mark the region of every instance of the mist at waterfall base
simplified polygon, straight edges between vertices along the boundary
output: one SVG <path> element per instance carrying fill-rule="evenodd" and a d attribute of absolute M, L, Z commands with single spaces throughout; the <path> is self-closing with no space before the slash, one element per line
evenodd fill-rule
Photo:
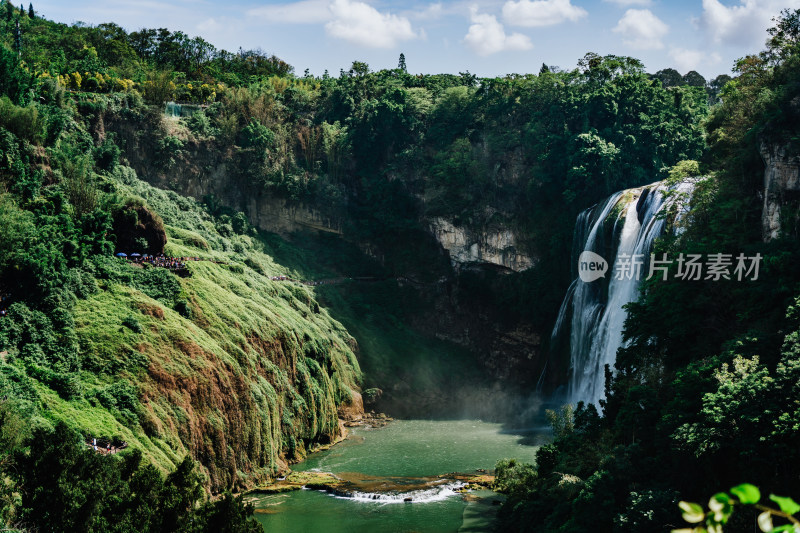
<path fill-rule="evenodd" d="M 568 384 L 555 392 L 551 401 L 576 404 L 580 401 L 597 405 L 605 396 L 605 367 L 614 368 L 617 350 L 624 346 L 623 331 L 627 313 L 624 306 L 637 300 L 641 283 L 648 275 L 648 261 L 655 239 L 664 233 L 670 214 L 674 220 L 680 219 L 681 207 L 692 191 L 692 183 L 687 181 L 670 187 L 660 182 L 645 187 L 617 192 L 604 201 L 582 212 L 577 218 L 573 238 L 572 264 L 575 275 L 561 306 L 551 337 L 551 357 L 569 357 Z M 606 260 L 608 268 L 604 276 L 592 275 L 593 281 L 583 281 L 579 275 L 579 258 L 588 251 Z M 640 271 L 617 275 L 615 267 L 623 257 L 630 258 L 639 256 L 645 259 Z"/>

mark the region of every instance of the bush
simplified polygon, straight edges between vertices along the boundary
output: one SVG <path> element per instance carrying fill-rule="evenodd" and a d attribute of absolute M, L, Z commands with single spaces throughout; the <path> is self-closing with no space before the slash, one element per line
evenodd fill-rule
<path fill-rule="evenodd" d="M 128 328 L 132 331 L 136 333 L 141 333 L 143 330 L 140 323 L 133 315 L 127 317 L 122 320 L 122 325 Z"/>
<path fill-rule="evenodd" d="M 184 318 L 191 319 L 193 315 L 191 308 L 188 301 L 184 300 L 179 300 L 175 305 L 174 310 L 184 317 Z"/>
<path fill-rule="evenodd" d="M 517 496 L 526 494 L 532 489 L 533 485 L 537 478 L 536 470 L 532 465 L 525 463 L 520 463 L 513 459 L 503 459 L 498 462 L 495 468 L 495 488 L 499 491 Z"/>
<path fill-rule="evenodd" d="M 118 382 L 95 392 L 95 396 L 103 406 L 109 409 L 116 409 L 126 417 L 134 421 L 138 421 L 137 411 L 139 407 L 138 392 L 136 388 L 127 382 L 123 381 Z"/>
<path fill-rule="evenodd" d="M 246 126 L 242 130 L 239 135 L 238 142 L 243 148 L 253 148 L 259 151 L 264 151 L 274 143 L 275 134 L 268 128 L 253 120 Z"/>
<path fill-rule="evenodd" d="M 25 107 L 21 107 L 14 105 L 8 97 L 3 96 L 0 100 L 0 125 L 6 128 L 20 138 L 36 144 L 42 142 L 44 138 L 44 121 L 40 115 L 38 109 L 32 105 Z"/>
<path fill-rule="evenodd" d="M 114 141 L 114 135 L 110 132 L 105 140 L 98 146 L 94 150 L 94 157 L 96 164 L 99 169 L 111 172 L 117 167 L 119 160 L 121 151 Z"/>
<path fill-rule="evenodd" d="M 197 111 L 187 121 L 187 125 L 192 132 L 199 137 L 208 138 L 214 137 L 218 134 L 218 130 L 214 128 L 208 116 L 203 111 Z"/>
<path fill-rule="evenodd" d="M 134 287 L 150 297 L 171 306 L 180 294 L 181 286 L 177 278 L 168 270 L 161 268 L 146 268 L 137 272 L 131 281 Z"/>

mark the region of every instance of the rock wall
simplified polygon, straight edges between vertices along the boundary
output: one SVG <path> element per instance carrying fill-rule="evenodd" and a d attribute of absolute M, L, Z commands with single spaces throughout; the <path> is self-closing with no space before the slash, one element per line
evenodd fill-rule
<path fill-rule="evenodd" d="M 798 199 L 800 199 L 800 155 L 791 151 L 789 145 L 771 145 L 763 141 L 759 150 L 765 164 L 764 185 L 764 203 L 762 217 L 763 240 L 767 242 L 780 236 L 782 229 L 782 208 L 791 203 L 797 204 Z"/>
<path fill-rule="evenodd" d="M 135 169 L 140 178 L 159 188 L 174 191 L 200 200 L 212 194 L 220 205 L 243 211 L 255 227 L 286 236 L 298 231 L 311 229 L 342 234 L 346 223 L 345 214 L 338 218 L 325 212 L 325 206 L 292 202 L 255 187 L 249 187 L 238 177 L 235 153 L 210 141 L 198 141 L 186 138 L 180 150 L 171 153 L 166 161 L 153 140 L 155 136 L 142 129 L 140 124 L 119 119 L 105 121 L 106 130 L 115 132 L 124 147 L 123 162 Z M 502 324 L 497 310 L 484 302 L 476 301 L 469 292 L 457 289 L 458 276 L 448 276 L 444 283 L 448 288 L 431 292 L 428 286 L 419 287 L 420 293 L 435 300 L 435 311 L 421 314 L 412 325 L 416 330 L 457 344 L 485 355 L 483 368 L 489 376 L 516 384 L 524 384 L 539 377 L 542 362 L 540 358 L 542 334 L 526 324 Z M 486 223 L 480 231 L 454 225 L 449 219 L 438 217 L 424 222 L 428 233 L 420 232 L 420 242 L 415 251 L 421 254 L 440 253 L 429 248 L 422 241 L 432 236 L 448 255 L 455 270 L 470 266 L 488 266 L 511 272 L 523 271 L 535 265 L 536 258 L 521 251 L 519 245 L 521 237 L 509 228 L 496 223 Z M 385 250 L 373 242 L 355 242 L 363 252 L 383 263 Z"/>
<path fill-rule="evenodd" d="M 211 194 L 224 206 L 245 212 L 251 224 L 263 230 L 285 235 L 301 230 L 313 229 L 341 234 L 341 220 L 313 207 L 274 195 L 268 191 L 245 189 L 236 177 L 235 168 L 230 168 L 231 157 L 209 142 L 186 141 L 182 149 L 171 155 L 169 161 L 160 161 L 155 155 L 159 152 L 152 140 L 134 125 L 124 121 L 110 121 L 107 125 L 108 129 L 115 132 L 127 148 L 124 154 L 124 162 L 133 167 L 140 178 L 159 188 L 169 190 L 200 200 Z"/>
<path fill-rule="evenodd" d="M 448 253 L 453 266 L 457 269 L 466 264 L 473 263 L 486 263 L 503 267 L 513 271 L 520 271 L 528 269 L 535 263 L 535 259 L 521 252 L 518 248 L 517 237 L 509 228 L 495 227 L 478 232 L 456 226 L 447 219 L 438 217 L 432 219 L 429 223 L 430 230 L 442 246 Z"/>

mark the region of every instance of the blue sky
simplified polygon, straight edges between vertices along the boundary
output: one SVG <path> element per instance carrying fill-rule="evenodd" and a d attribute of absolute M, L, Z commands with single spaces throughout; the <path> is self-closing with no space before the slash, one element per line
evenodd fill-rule
<path fill-rule="evenodd" d="M 730 71 L 735 59 L 761 50 L 772 18 L 785 8 L 800 8 L 800 0 L 444 0 L 436 2 L 402 2 L 387 0 L 303 0 L 292 2 L 265 0 L 179 0 L 167 1 L 145 0 L 34 0 L 34 9 L 50 19 L 68 23 L 79 21 L 92 24 L 113 21 L 131 31 L 144 27 L 164 27 L 203 37 L 217 46 L 230 50 L 257 48 L 276 55 L 293 65 L 298 75 L 306 69 L 319 76 L 327 69 L 333 76 L 356 60 L 367 62 L 373 70 L 396 67 L 399 54 L 404 52 L 410 73 L 470 72 L 483 76 L 538 72 L 542 63 L 571 69 L 586 52 L 634 56 L 642 60 L 650 73 L 670 66 L 684 73 L 694 69 L 708 78 Z"/>

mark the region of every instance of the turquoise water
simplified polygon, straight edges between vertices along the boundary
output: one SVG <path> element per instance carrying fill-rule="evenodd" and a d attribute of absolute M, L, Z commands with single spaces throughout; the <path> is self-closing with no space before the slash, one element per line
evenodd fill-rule
<path fill-rule="evenodd" d="M 312 455 L 308 460 L 294 467 L 297 471 L 315 470 L 331 472 L 354 483 L 357 489 L 351 497 L 337 497 L 321 491 L 306 490 L 256 497 L 257 517 L 267 531 L 273 533 L 310 533 L 409 532 L 432 533 L 486 531 L 497 506 L 491 504 L 496 495 L 488 490 L 465 495 L 453 492 L 460 484 L 445 475 L 453 472 L 474 473 L 479 469 L 491 470 L 499 459 L 510 458 L 533 463 L 539 445 L 549 441 L 549 432 L 543 428 L 523 432 L 504 431 L 501 425 L 472 420 L 439 421 L 417 420 L 399 420 L 379 429 L 353 428 L 348 439 L 327 451 Z M 402 501 L 409 497 L 413 498 L 410 503 Z"/>

